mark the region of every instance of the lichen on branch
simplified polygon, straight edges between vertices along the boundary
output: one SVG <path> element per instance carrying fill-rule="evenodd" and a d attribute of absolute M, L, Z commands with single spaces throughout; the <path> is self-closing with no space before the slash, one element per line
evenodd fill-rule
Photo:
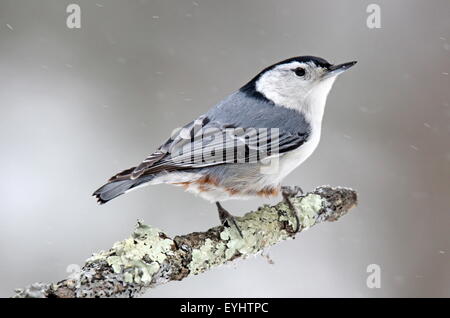
<path fill-rule="evenodd" d="M 290 198 L 295 211 L 290 211 L 288 204 L 281 202 L 273 206 L 265 205 L 257 210 L 236 218 L 242 237 L 234 228 L 221 226 L 214 227 L 205 232 L 196 232 L 171 238 L 159 229 L 138 222 L 137 227 L 129 238 L 115 243 L 111 249 L 97 253 L 88 259 L 79 273 L 55 284 L 46 284 L 38 283 L 16 291 L 15 297 L 63 297 L 135 297 L 149 288 L 173 280 L 181 280 L 190 275 L 195 275 L 240 257 L 244 258 L 262 251 L 267 247 L 288 239 L 294 238 L 296 234 L 324 221 L 336 221 L 357 203 L 357 196 L 355 191 L 345 188 L 335 188 L 324 186 L 304 195 Z M 297 218 L 293 213 L 297 214 L 300 225 L 298 233 L 294 233 Z"/>

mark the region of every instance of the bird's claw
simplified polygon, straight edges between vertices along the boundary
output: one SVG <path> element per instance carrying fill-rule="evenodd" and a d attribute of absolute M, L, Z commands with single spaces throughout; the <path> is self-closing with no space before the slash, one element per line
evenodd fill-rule
<path fill-rule="evenodd" d="M 243 236 L 242 232 L 239 227 L 234 216 L 221 206 L 219 202 L 216 202 L 216 203 L 218 210 L 220 220 L 223 226 L 227 226 L 236 230 L 236 231 L 242 239 L 244 237 Z"/>
<path fill-rule="evenodd" d="M 303 191 L 301 187 L 297 186 L 281 186 L 281 191 L 283 198 L 290 197 L 294 197 L 298 195 L 299 193 L 303 195 L 304 192 Z"/>
<path fill-rule="evenodd" d="M 281 187 L 281 191 L 283 198 L 284 202 L 287 204 L 292 215 L 295 219 L 295 228 L 292 229 L 294 230 L 286 229 L 286 231 L 291 234 L 294 234 L 298 232 L 300 228 L 300 221 L 298 215 L 297 210 L 293 204 L 292 203 L 291 198 L 297 196 L 299 192 L 300 193 L 303 194 L 303 190 L 299 187 L 297 186 L 291 187 L 293 186 L 283 186 Z"/>

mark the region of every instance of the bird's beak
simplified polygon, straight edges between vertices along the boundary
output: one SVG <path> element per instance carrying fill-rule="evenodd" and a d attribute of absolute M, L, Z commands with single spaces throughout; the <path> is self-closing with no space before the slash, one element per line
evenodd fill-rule
<path fill-rule="evenodd" d="M 337 65 L 333 65 L 329 67 L 328 66 L 327 72 L 324 73 L 323 78 L 327 78 L 336 76 L 344 72 L 350 68 L 358 62 L 356 61 L 351 61 L 353 62 L 349 62 Z"/>

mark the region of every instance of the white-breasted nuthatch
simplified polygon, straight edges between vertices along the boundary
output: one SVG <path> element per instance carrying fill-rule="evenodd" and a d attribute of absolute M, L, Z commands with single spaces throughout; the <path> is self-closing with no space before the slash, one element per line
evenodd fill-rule
<path fill-rule="evenodd" d="M 356 61 L 337 65 L 333 65 L 321 58 L 310 56 L 299 56 L 282 61 L 266 68 L 245 85 L 195 120 L 174 132 L 170 138 L 140 164 L 117 174 L 93 194 L 100 203 L 104 203 L 130 190 L 142 185 L 166 183 L 181 186 L 205 199 L 216 203 L 222 222 L 236 225 L 233 217 L 218 202 L 230 199 L 240 199 L 258 196 L 268 197 L 277 195 L 280 191 L 288 197 L 289 193 L 288 189 L 280 185 L 283 178 L 310 156 L 319 143 L 323 115 L 327 97 L 337 76 L 355 64 Z"/>

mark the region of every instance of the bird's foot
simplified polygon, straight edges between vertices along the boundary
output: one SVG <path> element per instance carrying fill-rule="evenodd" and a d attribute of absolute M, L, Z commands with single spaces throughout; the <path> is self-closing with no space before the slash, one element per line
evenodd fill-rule
<path fill-rule="evenodd" d="M 242 239 L 243 237 L 242 232 L 237 224 L 235 217 L 225 209 L 223 208 L 219 202 L 216 202 L 217 207 L 220 220 L 223 226 L 227 226 L 236 230 L 239 234 Z"/>
<path fill-rule="evenodd" d="M 300 187 L 296 186 L 293 187 L 289 186 L 283 186 L 281 187 L 281 191 L 283 198 L 284 202 L 288 205 L 290 211 L 295 220 L 295 226 L 292 230 L 288 229 L 286 229 L 288 233 L 294 234 L 298 232 L 300 228 L 300 221 L 298 215 L 297 210 L 292 203 L 291 198 L 295 197 L 299 193 L 303 194 L 303 190 Z"/>
<path fill-rule="evenodd" d="M 297 195 L 299 193 L 303 195 L 304 192 L 303 191 L 301 187 L 297 186 L 281 186 L 281 192 L 284 199 L 287 195 L 289 197 L 293 197 Z"/>

